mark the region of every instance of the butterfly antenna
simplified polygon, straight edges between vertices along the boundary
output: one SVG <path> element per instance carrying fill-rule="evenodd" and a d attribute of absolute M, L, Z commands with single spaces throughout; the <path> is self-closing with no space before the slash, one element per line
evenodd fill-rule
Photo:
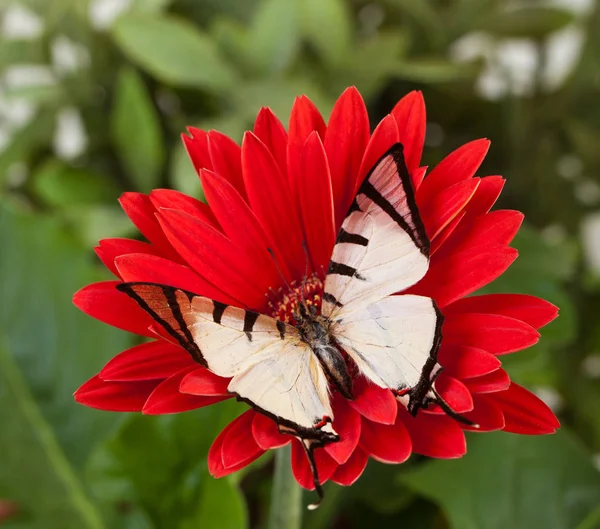
<path fill-rule="evenodd" d="M 314 448 L 313 443 L 307 440 L 301 439 L 302 444 L 306 453 L 313 478 L 313 482 L 315 487 L 315 490 L 318 496 L 318 501 L 307 506 L 308 510 L 314 510 L 318 508 L 322 502 L 324 498 L 324 494 L 319 478 L 315 460 L 314 457 Z"/>
<path fill-rule="evenodd" d="M 276 257 L 273 250 L 271 248 L 267 248 L 267 250 L 271 256 L 275 264 L 277 270 L 279 274 L 285 285 L 286 285 L 290 292 L 292 291 L 292 288 L 286 279 L 282 272 Z"/>

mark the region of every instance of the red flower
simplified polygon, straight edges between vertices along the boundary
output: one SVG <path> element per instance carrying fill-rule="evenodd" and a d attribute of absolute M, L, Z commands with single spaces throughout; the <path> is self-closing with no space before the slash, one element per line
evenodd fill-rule
<path fill-rule="evenodd" d="M 92 407 L 115 411 L 141 411 L 147 414 L 177 413 L 228 399 L 227 381 L 195 363 L 131 298 L 114 288 L 122 281 L 156 282 L 180 288 L 223 302 L 257 310 L 286 320 L 296 297 L 302 289 L 306 298 L 319 296 L 337 232 L 359 185 L 370 168 L 395 142 L 402 142 L 419 210 L 432 245 L 429 273 L 409 292 L 433 297 L 445 318 L 439 362 L 445 369 L 435 387 L 454 410 L 480 425 L 480 430 L 498 430 L 526 434 L 552 433 L 560 424 L 547 406 L 531 393 L 511 381 L 501 365 L 500 356 L 532 346 L 540 338 L 537 329 L 556 318 L 557 308 L 533 296 L 505 294 L 465 297 L 500 276 L 518 256 L 509 245 L 524 219 L 519 211 L 490 211 L 505 182 L 500 176 L 474 177 L 490 145 L 487 140 L 475 140 L 455 150 L 427 175 L 420 163 L 425 133 L 425 106 L 420 92 L 408 93 L 371 133 L 365 105 L 357 89 L 348 88 L 337 101 L 327 125 L 314 105 L 304 96 L 295 99 L 288 131 L 267 107 L 259 112 L 253 132 L 246 132 L 241 147 L 220 132 L 192 129 L 182 138 L 201 179 L 209 206 L 173 190 L 154 190 L 149 196 L 129 192 L 120 199 L 125 211 L 149 242 L 121 239 L 101 240 L 96 254 L 119 279 L 90 285 L 75 294 L 74 303 L 83 311 L 104 322 L 153 340 L 120 353 L 75 393 L 76 401 Z M 471 429 L 447 416 L 436 406 L 420 411 L 414 419 L 390 392 L 360 379 L 355 380 L 353 402 L 334 394 L 334 428 L 342 439 L 314 452 L 321 480 L 350 486 L 361 474 L 370 458 L 389 463 L 402 463 L 412 452 L 438 458 L 458 458 L 466 452 L 464 429 Z M 305 489 L 314 487 L 309 465 L 299 442 L 278 432 L 275 422 L 250 409 L 231 422 L 216 439 L 208 455 L 209 471 L 218 478 L 250 464 L 267 450 L 292 442 L 292 466 L 297 480 Z M 308 247 L 310 279 L 303 285 L 306 262 L 302 242 Z M 281 275 L 266 248 L 273 248 Z M 295 288 L 291 294 L 285 286 L 282 276 Z"/>

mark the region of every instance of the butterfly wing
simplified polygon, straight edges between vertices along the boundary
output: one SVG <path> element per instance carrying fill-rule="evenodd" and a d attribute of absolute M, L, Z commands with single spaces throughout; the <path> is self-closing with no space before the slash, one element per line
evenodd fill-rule
<path fill-rule="evenodd" d="M 322 444 L 338 439 L 330 424 L 333 417 L 328 391 L 328 384 L 325 373 L 307 344 L 301 340 L 296 328 L 262 314 L 227 305 L 171 287 L 147 283 L 124 283 L 117 287 L 132 297 L 145 310 L 200 363 L 219 376 L 231 378 L 228 390 L 277 422 L 281 430 Z"/>
<path fill-rule="evenodd" d="M 399 392 L 411 389 L 411 403 L 408 408 L 414 412 L 421 406 L 435 376 L 437 351 L 441 340 L 442 317 L 431 299 L 412 295 L 393 296 L 418 282 L 427 273 L 429 262 L 429 242 L 417 208 L 409 174 L 404 161 L 402 145 L 397 143 L 375 165 L 361 186 L 340 231 L 333 252 L 324 287 L 322 313 L 332 321 L 331 334 L 354 361 L 361 372 L 375 384 Z"/>
<path fill-rule="evenodd" d="M 417 209 L 409 175 L 405 165 L 401 143 L 396 145 L 382 157 L 367 176 L 361 186 L 338 235 L 328 270 L 324 288 L 322 314 L 333 319 L 342 308 L 345 313 L 412 286 L 424 276 L 428 268 L 429 258 L 429 242 Z"/>
<path fill-rule="evenodd" d="M 372 303 L 361 309 L 353 311 L 346 316 L 342 314 L 332 325 L 331 331 L 335 339 L 354 361 L 362 374 L 381 387 L 388 388 L 400 393 L 423 385 L 427 387 L 436 363 L 437 352 L 441 339 L 441 329 L 442 319 L 432 300 L 426 297 L 409 295 L 387 297 Z"/>

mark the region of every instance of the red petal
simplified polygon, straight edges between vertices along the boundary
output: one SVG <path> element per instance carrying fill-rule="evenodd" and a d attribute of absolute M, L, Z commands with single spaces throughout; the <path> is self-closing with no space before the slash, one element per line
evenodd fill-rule
<path fill-rule="evenodd" d="M 511 242 L 521 226 L 524 217 L 523 214 L 517 211 L 503 210 L 497 210 L 476 218 L 470 217 L 457 228 L 452 235 L 439 251 L 438 258 L 443 258 L 451 253 L 478 246 L 503 245 L 507 245 Z"/>
<path fill-rule="evenodd" d="M 478 428 L 467 426 L 463 426 L 464 429 L 475 431 L 492 431 L 504 429 L 505 421 L 501 408 L 494 401 L 492 397 L 481 394 L 473 394 L 474 408 L 472 411 L 462 414 L 467 418 L 479 426 Z"/>
<path fill-rule="evenodd" d="M 99 375 L 104 381 L 131 381 L 165 379 L 184 368 L 196 365 L 190 355 L 180 347 L 161 340 L 144 343 L 126 350 L 119 354 L 108 362 Z"/>
<path fill-rule="evenodd" d="M 441 309 L 453 302 L 471 293 L 494 280 L 504 272 L 516 259 L 518 252 L 512 248 L 492 246 L 484 249 L 476 248 L 458 252 L 444 259 L 432 259 L 429 270 L 425 278 L 408 292 L 434 298 Z"/>
<path fill-rule="evenodd" d="M 218 224 L 214 215 L 208 205 L 190 196 L 175 190 L 165 189 L 155 189 L 150 194 L 150 200 L 156 209 L 165 208 L 177 209 L 186 212 L 186 213 L 212 225 L 218 228 Z"/>
<path fill-rule="evenodd" d="M 255 440 L 259 447 L 264 450 L 278 448 L 291 442 L 292 438 L 290 435 L 284 435 L 279 432 L 277 424 L 271 419 L 259 413 L 255 413 L 252 425 L 252 432 Z"/>
<path fill-rule="evenodd" d="M 154 338 L 155 336 L 148 328 L 155 322 L 135 301 L 126 294 L 120 292 L 115 288 L 121 281 L 106 281 L 88 285 L 74 294 L 73 303 L 81 310 L 87 314 L 105 323 L 133 333 Z"/>
<path fill-rule="evenodd" d="M 295 440 L 292 444 L 292 450 L 291 463 L 294 476 L 297 482 L 304 488 L 308 490 L 314 490 L 315 488 L 311 469 L 305 452 L 299 441 Z M 317 447 L 314 451 L 314 457 L 320 483 L 323 484 L 329 479 L 338 466 L 334 459 L 328 455 L 324 449 Z"/>
<path fill-rule="evenodd" d="M 419 188 L 424 178 L 428 168 L 427 166 L 423 166 L 416 169 L 410 172 L 411 180 L 413 187 L 415 191 Z"/>
<path fill-rule="evenodd" d="M 242 463 L 249 460 L 253 460 L 264 451 L 254 441 L 252 433 L 252 424 L 255 414 L 254 410 L 249 410 L 229 424 L 227 432 L 223 438 L 222 449 L 222 460 L 225 468 L 236 467 Z"/>
<path fill-rule="evenodd" d="M 412 443 L 412 452 L 435 458 L 455 458 L 460 457 L 466 453 L 466 442 L 463 431 L 456 421 L 445 415 L 437 415 L 418 413 L 416 418 L 410 415 L 403 406 L 398 406 L 398 421 L 402 421 L 408 430 Z"/>
<path fill-rule="evenodd" d="M 253 132 L 267 147 L 272 154 L 278 165 L 282 175 L 287 175 L 287 154 L 288 136 L 282 123 L 268 107 L 262 107 L 256 119 Z"/>
<path fill-rule="evenodd" d="M 212 163 L 212 170 L 227 180 L 238 191 L 240 195 L 246 199 L 246 192 L 242 172 L 241 149 L 239 145 L 227 136 L 217 131 L 210 131 L 208 135 L 208 145 Z"/>
<path fill-rule="evenodd" d="M 314 272 L 325 273 L 331 257 L 336 238 L 333 197 L 328 163 L 324 148 L 317 133 L 313 132 L 307 140 L 301 154 L 300 177 L 297 182 L 300 205 L 307 245 L 312 262 Z"/>
<path fill-rule="evenodd" d="M 412 443 L 408 432 L 402 420 L 397 420 L 395 424 L 391 425 L 385 425 L 373 422 L 363 419 L 361 432 L 360 445 L 363 450 L 373 458 L 384 463 L 401 463 L 407 460 L 411 454 L 412 450 Z"/>
<path fill-rule="evenodd" d="M 165 236 L 155 216 L 156 210 L 149 197 L 140 193 L 129 192 L 123 194 L 119 200 L 120 204 L 127 215 L 148 241 L 150 241 L 163 256 L 179 262 L 179 257 Z"/>
<path fill-rule="evenodd" d="M 208 149 L 208 133 L 202 130 L 191 127 L 188 127 L 188 131 L 192 136 L 192 138 L 184 134 L 181 135 L 184 145 L 191 160 L 195 168 L 198 172 L 203 168 L 212 169 L 212 163 L 210 159 L 210 155 Z"/>
<path fill-rule="evenodd" d="M 560 427 L 560 423 L 550 408 L 541 400 L 529 391 L 513 382 L 507 390 L 489 395 L 502 409 L 505 419 L 505 423 L 504 431 L 522 434 L 527 434 L 536 435 L 541 434 L 554 433 L 556 429 Z"/>
<path fill-rule="evenodd" d="M 236 301 L 222 292 L 190 268 L 159 257 L 143 254 L 130 254 L 119 257 L 114 261 L 124 281 L 131 282 L 139 281 L 156 283 L 182 289 L 229 304 Z"/>
<path fill-rule="evenodd" d="M 402 98 L 391 111 L 398 125 L 399 135 L 399 141 L 403 144 L 405 157 L 410 172 L 418 168 L 420 161 L 424 144 L 426 124 L 426 112 L 424 100 L 421 91 L 413 91 Z"/>
<path fill-rule="evenodd" d="M 298 177 L 300 154 L 305 143 L 309 135 L 315 130 L 323 140 L 326 128 L 324 120 L 315 105 L 305 96 L 300 96 L 295 99 L 290 115 L 287 158 L 288 162 L 288 175 L 290 182 L 295 182 Z M 294 183 L 291 188 L 296 188 Z"/>
<path fill-rule="evenodd" d="M 334 418 L 333 427 L 340 437 L 340 441 L 326 445 L 325 449 L 329 455 L 333 457 L 338 464 L 343 464 L 347 461 L 358 445 L 361 429 L 361 415 L 348 405 L 348 401 L 341 397 L 337 397 L 334 402 Z"/>
<path fill-rule="evenodd" d="M 463 210 L 456 215 L 436 236 L 431 242 L 430 251 L 430 255 L 432 255 L 438 251 L 446 242 L 451 236 L 464 218 L 467 213 Z"/>
<path fill-rule="evenodd" d="M 490 143 L 488 139 L 480 139 L 468 143 L 458 148 L 442 160 L 431 172 L 425 179 L 418 190 L 416 198 L 418 204 L 426 204 L 437 194 L 441 191 L 459 182 L 470 179 L 474 176 L 489 149 Z"/>
<path fill-rule="evenodd" d="M 391 391 L 380 387 L 368 381 L 363 377 L 354 380 L 354 400 L 348 401 L 349 405 L 357 411 L 364 417 L 375 422 L 389 425 L 394 424 L 396 418 L 397 408 L 397 402 Z"/>
<path fill-rule="evenodd" d="M 435 383 L 435 388 L 441 396 L 456 413 L 464 413 L 473 409 L 473 400 L 470 392 L 464 384 L 458 380 L 442 372 Z M 437 405 L 433 405 L 426 410 L 422 410 L 426 413 L 434 413 L 441 414 L 445 412 Z"/>
<path fill-rule="evenodd" d="M 264 279 L 259 268 L 255 268 L 255 263 L 247 259 L 246 255 L 227 238 L 221 233 L 208 224 L 177 210 L 162 209 L 159 213 L 159 219 L 169 239 L 188 264 L 218 289 L 236 301 L 235 305 L 245 305 L 258 308 L 264 304 L 268 286 L 263 284 Z"/>
<path fill-rule="evenodd" d="M 205 396 L 226 395 L 232 396 L 227 390 L 230 380 L 219 376 L 211 372 L 207 369 L 203 367 L 197 368 L 189 373 L 183 378 L 179 389 L 182 393 Z"/>
<path fill-rule="evenodd" d="M 539 339 L 540 335 L 534 328 L 520 320 L 496 314 L 482 314 L 471 313 L 467 314 L 451 314 L 446 316 L 443 328 L 443 335 L 446 342 L 461 344 L 483 349 L 494 354 L 505 354 L 517 351 L 534 345 Z"/>
<path fill-rule="evenodd" d="M 507 373 L 502 368 L 482 376 L 467 379 L 463 380 L 465 384 L 472 393 L 492 393 L 502 391 L 507 389 L 511 382 Z"/>
<path fill-rule="evenodd" d="M 556 318 L 558 314 L 558 308 L 545 300 L 530 295 L 514 294 L 490 294 L 488 295 L 474 296 L 458 300 L 444 309 L 444 314 L 480 313 L 487 314 L 497 314 L 520 320 L 537 329 L 542 327 Z"/>
<path fill-rule="evenodd" d="M 216 478 L 223 477 L 243 468 L 261 456 L 265 452 L 259 449 L 254 455 L 234 466 L 227 468 L 224 465 L 222 456 L 224 441 L 231 430 L 237 428 L 236 424 L 241 420 L 244 425 L 247 420 L 244 415 L 253 414 L 254 410 L 249 410 L 228 424 L 214 441 L 209 451 L 207 460 L 209 473 Z M 250 432 L 246 429 L 246 436 L 251 439 L 250 446 L 253 450 L 256 446 L 253 440 Z"/>
<path fill-rule="evenodd" d="M 438 356 L 439 363 L 443 366 L 446 373 L 450 375 L 461 379 L 483 375 L 496 370 L 502 365 L 496 356 L 486 351 L 460 344 L 453 344 L 443 341 Z"/>
<path fill-rule="evenodd" d="M 273 289 L 283 285 L 273 259 L 268 250 L 272 245 L 259 222 L 246 202 L 233 186 L 223 178 L 216 174 L 208 171 L 202 171 L 201 176 L 204 192 L 227 237 L 244 252 L 254 264 L 262 270 L 261 275 L 268 277 L 267 281 Z M 276 254 L 280 268 L 288 281 L 292 280 L 282 255 Z"/>
<path fill-rule="evenodd" d="M 105 382 L 97 375 L 85 383 L 75 392 L 74 397 L 77 402 L 89 407 L 108 411 L 131 412 L 136 412 L 141 410 L 150 394 L 161 381 L 159 380 L 131 382 Z"/>
<path fill-rule="evenodd" d="M 244 179 L 251 207 L 266 233 L 274 246 L 274 251 L 281 254 L 284 261 L 291 270 L 294 277 L 298 278 L 303 277 L 305 266 L 305 259 L 302 244 L 302 231 L 295 201 L 287 181 L 283 177 L 272 155 L 265 145 L 255 136 L 251 132 L 246 132 L 242 146 L 242 159 Z"/>
<path fill-rule="evenodd" d="M 418 203 L 421 216 L 425 225 L 426 231 L 430 240 L 432 240 L 463 210 L 475 192 L 479 184 L 479 179 L 473 178 L 464 182 L 460 182 L 443 190 L 435 195 L 428 198 L 426 202 Z"/>
<path fill-rule="evenodd" d="M 368 462 L 368 456 L 364 451 L 359 448 L 358 447 L 344 464 L 339 466 L 333 474 L 331 480 L 339 485 L 348 486 L 352 485 L 362 474 Z"/>
<path fill-rule="evenodd" d="M 490 210 L 497 200 L 503 188 L 505 181 L 501 176 L 488 176 L 480 178 L 480 184 L 474 196 L 469 203 L 466 209 L 470 216 L 478 216 L 486 213 Z"/>
<path fill-rule="evenodd" d="M 225 396 L 199 396 L 180 393 L 179 389 L 182 379 L 192 370 L 197 369 L 193 366 L 185 369 L 161 382 L 152 393 L 149 397 L 142 410 L 144 414 L 151 415 L 170 414 L 183 412 L 214 404 L 232 397 L 231 395 Z"/>
<path fill-rule="evenodd" d="M 358 90 L 354 86 L 345 90 L 335 104 L 329 120 L 324 143 L 330 167 L 334 200 L 336 208 L 335 216 L 336 220 L 336 227 L 340 226 L 355 195 L 356 183 L 359 178 L 359 169 L 370 134 L 369 120 L 365 104 Z"/>
<path fill-rule="evenodd" d="M 399 141 L 398 125 L 392 115 L 387 115 L 377 126 L 367 145 L 360 167 L 359 174 L 354 192 L 355 196 L 367 174 L 379 160 L 393 145 Z"/>
<path fill-rule="evenodd" d="M 99 246 L 95 248 L 96 253 L 105 266 L 116 276 L 120 277 L 119 273 L 115 265 L 114 261 L 116 257 L 132 253 L 141 253 L 153 255 L 159 255 L 158 250 L 148 243 L 130 239 L 120 238 L 112 238 L 99 241 Z"/>

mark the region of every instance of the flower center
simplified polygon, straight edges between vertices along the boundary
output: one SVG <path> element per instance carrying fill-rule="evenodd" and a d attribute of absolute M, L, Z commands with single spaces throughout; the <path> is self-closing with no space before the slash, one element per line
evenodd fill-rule
<path fill-rule="evenodd" d="M 296 324 L 294 316 L 297 313 L 299 304 L 303 302 L 308 307 L 315 307 L 320 314 L 322 300 L 323 286 L 323 281 L 315 274 L 300 282 L 295 280 L 291 282 L 290 287 L 282 287 L 277 290 L 270 289 L 267 295 L 268 301 L 269 314 L 273 317 L 290 324 Z"/>

